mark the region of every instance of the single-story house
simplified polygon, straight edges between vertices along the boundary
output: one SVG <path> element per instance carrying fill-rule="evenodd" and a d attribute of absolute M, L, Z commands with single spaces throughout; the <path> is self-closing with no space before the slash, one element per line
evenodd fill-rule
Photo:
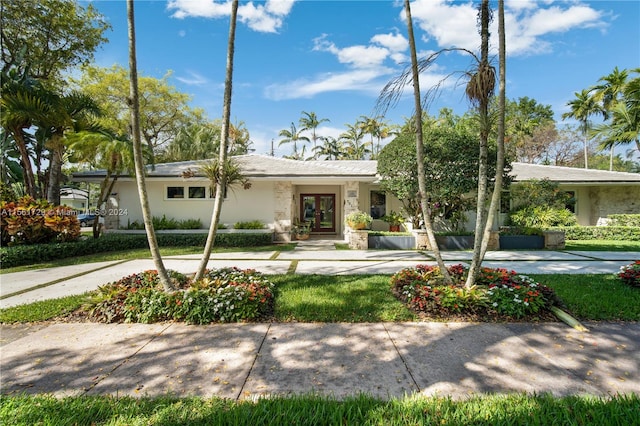
<path fill-rule="evenodd" d="M 388 230 L 388 225 L 379 219 L 386 213 L 402 210 L 400 201 L 380 190 L 376 161 L 302 161 L 253 154 L 234 157 L 251 185 L 249 189 L 235 188 L 227 192 L 219 221 L 232 226 L 235 222 L 260 220 L 273 230 L 275 240 L 287 242 L 292 224 L 300 220 L 312 223 L 312 234 L 339 237 L 346 235 L 345 216 L 355 210 L 367 211 L 374 217 L 373 230 Z M 575 193 L 577 222 L 584 225 L 594 225 L 602 218 L 612 213 L 640 213 L 640 174 L 613 172 L 513 163 L 515 181 L 546 178 L 559 183 L 561 188 Z M 206 228 L 210 224 L 213 200 L 209 181 L 199 169 L 202 160 L 160 164 L 149 167 L 146 181 L 152 214 L 182 220 L 199 218 Z M 129 175 L 119 175 L 107 206 L 106 229 L 122 229 L 132 222 L 143 222 L 135 178 Z M 74 173 L 74 181 L 97 182 L 104 180 L 105 170 Z"/>

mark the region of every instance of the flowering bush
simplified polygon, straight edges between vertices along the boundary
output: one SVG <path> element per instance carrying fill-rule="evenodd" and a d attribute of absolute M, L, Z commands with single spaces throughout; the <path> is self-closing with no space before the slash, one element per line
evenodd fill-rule
<path fill-rule="evenodd" d="M 267 314 L 272 307 L 273 297 L 273 284 L 267 280 L 259 273 L 254 270 L 242 270 L 235 268 L 225 268 L 207 272 L 201 281 L 190 283 L 183 274 L 171 272 L 172 281 L 179 287 L 178 291 L 168 293 L 163 290 L 156 271 L 147 271 L 124 278 L 115 283 L 101 287 L 90 308 L 91 317 L 97 320 L 108 322 L 116 322 L 120 321 L 148 323 L 170 320 L 177 320 L 195 324 L 204 324 L 214 322 L 225 322 L 244 321 L 258 318 Z"/>
<path fill-rule="evenodd" d="M 555 302 L 555 295 L 553 290 L 534 281 L 530 278 L 505 269 L 481 268 L 475 286 L 469 288 L 463 287 L 468 271 L 466 266 L 460 264 L 448 267 L 448 271 L 453 280 L 454 285 L 446 285 L 437 266 L 418 265 L 414 268 L 405 268 L 391 277 L 391 285 L 397 296 L 412 309 L 421 312 L 440 314 L 465 312 L 470 313 L 492 312 L 511 318 L 521 318 L 529 314 L 536 313 Z"/>
<path fill-rule="evenodd" d="M 640 287 L 640 260 L 636 260 L 636 261 L 628 265 L 622 266 L 619 273 L 617 275 L 618 278 L 624 282 L 624 283 L 633 287 Z"/>

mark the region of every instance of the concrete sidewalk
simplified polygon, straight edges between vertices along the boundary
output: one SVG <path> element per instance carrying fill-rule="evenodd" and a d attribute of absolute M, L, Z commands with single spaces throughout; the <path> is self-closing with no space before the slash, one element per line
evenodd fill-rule
<path fill-rule="evenodd" d="M 640 393 L 640 324 L 586 323 L 591 333 L 582 333 L 560 324 L 398 323 L 333 324 L 270 323 L 193 326 L 169 323 L 151 325 L 75 323 L 35 327 L 13 341 L 11 328 L 26 326 L 3 326 L 1 393 L 6 394 L 29 393 L 51 393 L 57 395 L 109 395 L 155 396 L 168 394 L 241 399 L 314 392 L 340 398 L 362 392 L 383 398 L 402 397 L 409 394 L 448 395 L 458 399 L 479 393 L 550 392 L 557 396 L 580 394 L 606 396 L 618 393 Z"/>
<path fill-rule="evenodd" d="M 315 244 L 311 250 L 304 246 L 292 251 L 245 252 L 218 253 L 211 255 L 208 268 L 218 268 L 234 266 L 244 269 L 254 269 L 266 274 L 284 274 L 288 273 L 338 275 L 363 274 L 393 274 L 402 269 L 420 264 L 436 264 L 432 254 L 428 252 L 395 250 L 341 250 L 329 249 Z M 155 268 L 152 259 L 143 259 L 85 264 L 4 274 L 0 274 L 0 309 L 37 301 L 62 297 L 94 290 L 100 286 L 138 272 Z M 552 273 L 575 274 L 610 274 L 618 272 L 620 267 L 640 258 L 640 252 L 572 252 L 550 251 L 496 251 L 487 253 L 483 265 L 489 267 L 502 267 L 524 274 L 547 274 Z M 195 272 L 199 264 L 200 254 L 179 256 L 167 256 L 163 259 L 166 267 L 187 274 Z M 471 251 L 447 251 L 442 253 L 446 264 L 471 263 Z"/>

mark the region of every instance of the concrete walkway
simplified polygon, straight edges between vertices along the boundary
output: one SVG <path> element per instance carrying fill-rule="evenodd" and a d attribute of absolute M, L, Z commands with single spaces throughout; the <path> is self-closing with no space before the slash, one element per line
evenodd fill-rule
<path fill-rule="evenodd" d="M 411 394 L 450 396 L 459 400 L 477 393 L 550 392 L 557 396 L 586 394 L 604 396 L 620 393 L 640 393 L 640 324 L 589 323 L 590 333 L 581 333 L 561 324 L 401 323 L 328 324 L 292 323 L 225 324 L 198 326 L 169 323 L 152 325 L 75 323 L 32 327 L 26 336 L 10 342 L 11 327 L 4 326 L 1 353 L 2 376 L 0 390 L 2 394 L 49 393 L 61 396 L 70 395 L 197 396 L 242 399 L 313 392 L 341 398 L 363 392 L 382 398 L 401 397 Z"/>
<path fill-rule="evenodd" d="M 640 393 L 640 323 L 586 323 L 591 332 L 581 333 L 562 324 L 398 323 L 331 324 L 285 323 L 230 324 L 190 326 L 179 323 L 127 324 L 68 323 L 64 324 L 0 325 L 1 394 L 50 393 L 57 395 L 105 394 L 142 396 L 173 395 L 217 396 L 235 399 L 250 399 L 262 396 L 313 392 L 341 397 L 363 392 L 383 398 L 400 397 L 410 394 L 441 395 L 463 398 L 476 393 L 511 392 L 550 392 L 556 395 L 585 394 L 605 396 L 617 393 Z M 316 243 L 288 252 L 241 252 L 212 255 L 209 268 L 231 266 L 253 268 L 268 274 L 392 274 L 405 267 L 435 263 L 429 252 L 409 251 L 343 251 Z M 79 265 L 0 275 L 1 307 L 85 292 L 135 272 L 154 268 L 150 260 L 129 260 Z M 613 273 L 639 257 L 639 253 L 575 252 L 499 252 L 488 252 L 484 265 L 505 267 L 523 273 Z M 200 256 L 196 255 L 166 257 L 166 267 L 187 273 L 194 272 Z M 471 252 L 444 252 L 447 264 L 469 263 Z"/>

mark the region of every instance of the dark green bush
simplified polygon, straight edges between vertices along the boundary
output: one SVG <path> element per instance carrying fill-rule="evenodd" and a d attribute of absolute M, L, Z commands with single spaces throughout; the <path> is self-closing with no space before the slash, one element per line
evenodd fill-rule
<path fill-rule="evenodd" d="M 265 228 L 265 224 L 261 221 L 257 220 L 252 221 L 238 222 L 234 224 L 234 229 L 263 229 Z"/>
<path fill-rule="evenodd" d="M 640 214 L 612 214 L 608 216 L 609 221 L 608 226 L 634 227 L 640 227 Z"/>
<path fill-rule="evenodd" d="M 564 231 L 566 240 L 612 240 L 635 241 L 640 241 L 640 227 L 607 226 L 573 226 L 569 227 L 554 227 L 549 229 Z"/>
<path fill-rule="evenodd" d="M 547 206 L 527 206 L 509 214 L 509 223 L 516 226 L 534 228 L 547 228 L 557 226 L 573 226 L 577 224 L 576 216 L 566 208 L 555 208 Z"/>
<path fill-rule="evenodd" d="M 193 229 L 204 229 L 200 219 L 190 219 L 180 220 L 172 218 L 167 218 L 165 214 L 161 217 L 157 217 L 155 216 L 152 218 L 154 230 L 171 230 L 182 229 L 186 230 Z M 145 228 L 144 224 L 137 221 L 135 221 L 128 224 L 126 229 L 133 230 L 144 230 Z"/>
<path fill-rule="evenodd" d="M 89 238 L 75 242 L 44 244 L 25 246 L 0 247 L 0 268 L 7 268 L 53 260 L 99 253 L 148 248 L 147 236 L 143 234 L 107 234 L 97 239 Z M 272 244 L 272 233 L 226 233 L 216 235 L 215 246 L 220 247 L 251 247 Z M 160 247 L 204 246 L 207 237 L 206 233 L 188 234 L 168 234 L 158 233 L 156 236 Z"/>

